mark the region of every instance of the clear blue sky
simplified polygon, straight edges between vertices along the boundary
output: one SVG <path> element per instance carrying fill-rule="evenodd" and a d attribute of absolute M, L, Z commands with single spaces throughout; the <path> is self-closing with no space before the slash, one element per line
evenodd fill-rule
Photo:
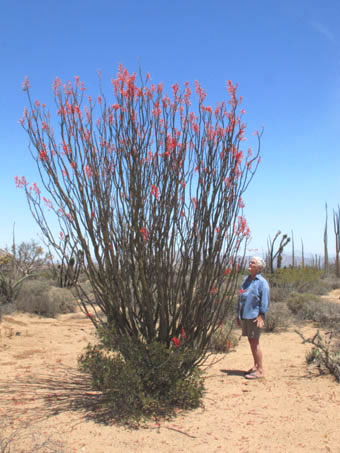
<path fill-rule="evenodd" d="M 262 162 L 246 196 L 245 214 L 252 231 L 253 239 L 250 248 L 265 252 L 268 236 L 273 237 L 278 229 L 289 234 L 293 229 L 297 250 L 303 237 L 305 252 L 322 255 L 326 201 L 331 215 L 340 202 L 339 186 L 340 152 L 340 6 L 339 0 L 245 0 L 241 1 L 219 0 L 127 0 L 123 1 L 107 0 L 33 0 L 29 2 L 14 0 L 0 0 L 0 76 L 2 91 L 0 98 L 1 208 L 0 247 L 11 244 L 14 221 L 17 242 L 38 238 L 39 231 L 29 212 L 24 192 L 15 187 L 13 176 L 25 175 L 30 182 L 37 179 L 36 169 L 28 150 L 28 138 L 18 123 L 27 102 L 21 87 L 25 74 L 30 78 L 33 96 L 54 109 L 51 86 L 57 75 L 65 82 L 78 75 L 85 81 L 91 94 L 96 95 L 98 86 L 97 71 L 102 70 L 103 82 L 111 80 L 121 62 L 131 72 L 137 71 L 140 63 L 144 73 L 149 72 L 154 82 L 163 82 L 166 88 L 175 82 L 199 81 L 207 91 L 209 104 L 226 99 L 225 82 L 230 79 L 239 85 L 238 93 L 243 96 L 249 139 L 254 130 L 264 125 L 262 144 Z M 329 252 L 334 253 L 334 236 L 331 216 L 329 216 Z"/>

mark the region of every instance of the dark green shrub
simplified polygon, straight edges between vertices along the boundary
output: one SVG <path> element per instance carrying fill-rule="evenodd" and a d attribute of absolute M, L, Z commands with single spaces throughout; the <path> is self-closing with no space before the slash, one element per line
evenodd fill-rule
<path fill-rule="evenodd" d="M 291 320 L 291 313 L 286 303 L 280 302 L 276 302 L 278 303 L 271 304 L 270 308 L 266 316 L 265 323 L 265 331 L 271 332 L 289 327 Z"/>
<path fill-rule="evenodd" d="M 25 312 L 32 313 L 48 317 L 54 317 L 59 314 L 74 312 L 76 307 L 73 295 L 70 290 L 49 286 L 48 281 L 34 280 L 25 282 L 16 303 L 17 310 Z"/>
<path fill-rule="evenodd" d="M 168 348 L 164 345 L 155 341 L 150 344 L 136 343 L 120 338 L 120 349 L 129 350 L 128 358 L 124 359 L 122 353 L 109 351 L 102 345 L 88 345 L 86 352 L 79 357 L 79 366 L 82 371 L 90 374 L 94 389 L 103 392 L 105 404 L 110 411 L 112 418 L 125 422 L 130 420 L 138 421 L 142 418 L 166 416 L 174 415 L 176 408 L 188 409 L 199 407 L 204 389 L 201 373 L 197 370 L 188 372 L 183 364 L 187 361 L 192 352 L 183 346 Z"/>

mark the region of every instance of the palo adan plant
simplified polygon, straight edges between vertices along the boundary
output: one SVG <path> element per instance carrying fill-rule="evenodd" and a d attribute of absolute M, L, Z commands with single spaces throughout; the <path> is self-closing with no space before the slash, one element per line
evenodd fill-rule
<path fill-rule="evenodd" d="M 16 184 L 25 190 L 30 209 L 48 245 L 68 259 L 81 256 L 85 272 L 91 283 L 94 298 L 88 299 L 84 292 L 80 293 L 81 306 L 97 328 L 103 327 L 114 333 L 116 346 L 126 361 L 135 356 L 130 347 L 119 347 L 129 339 L 131 345 L 147 347 L 157 341 L 168 350 L 175 350 L 184 329 L 185 341 L 180 346 L 192 352 L 178 364 L 188 376 L 207 358 L 210 339 L 230 309 L 239 271 L 243 264 L 244 248 L 250 233 L 242 212 L 244 205 L 242 197 L 258 167 L 261 133 L 256 132 L 256 151 L 242 149 L 245 144 L 245 126 L 236 87 L 228 80 L 226 87 L 230 99 L 213 108 L 206 104 L 206 93 L 197 81 L 193 93 L 188 82 L 181 88 L 174 83 L 168 96 L 161 84 L 152 84 L 149 75 L 136 77 L 120 65 L 117 76 L 112 82 L 112 94 L 109 100 L 102 92 L 95 98 L 86 95 L 86 88 L 79 78 L 64 84 L 57 78 L 53 86 L 57 112 L 57 120 L 51 116 L 45 105 L 31 98 L 29 79 L 22 84 L 30 102 L 20 122 L 30 138 L 30 151 L 38 169 L 41 181 L 30 183 L 23 177 L 16 177 Z M 55 214 L 60 228 L 53 230 L 46 217 L 46 209 Z"/>

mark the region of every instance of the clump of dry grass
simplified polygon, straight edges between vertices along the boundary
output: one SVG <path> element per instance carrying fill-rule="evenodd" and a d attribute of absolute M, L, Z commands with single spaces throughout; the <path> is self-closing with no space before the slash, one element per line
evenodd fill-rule
<path fill-rule="evenodd" d="M 51 438 L 43 439 L 41 435 L 33 432 L 28 433 L 18 429 L 13 431 L 8 434 L 6 434 L 0 425 L 0 453 L 39 453 L 37 452 L 46 453 L 69 453 L 62 442 Z"/>

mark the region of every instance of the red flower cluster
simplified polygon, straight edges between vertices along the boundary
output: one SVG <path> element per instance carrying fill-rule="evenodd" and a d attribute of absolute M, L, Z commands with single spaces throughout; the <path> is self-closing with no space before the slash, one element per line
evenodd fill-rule
<path fill-rule="evenodd" d="M 158 201 L 159 197 L 159 190 L 157 186 L 153 185 L 152 184 L 151 195 L 154 196 Z"/>
<path fill-rule="evenodd" d="M 173 342 L 176 347 L 179 347 L 180 345 L 180 341 L 177 337 L 173 337 L 171 341 Z"/>
<path fill-rule="evenodd" d="M 180 346 L 181 338 L 183 341 L 186 337 L 186 333 L 184 328 L 183 325 L 181 329 L 181 333 L 178 339 L 178 337 L 173 337 L 171 340 L 173 344 L 177 347 L 178 347 Z"/>
<path fill-rule="evenodd" d="M 143 226 L 140 230 L 140 232 L 142 235 L 144 241 L 147 241 L 149 237 L 149 233 L 147 229 L 144 227 Z"/>

